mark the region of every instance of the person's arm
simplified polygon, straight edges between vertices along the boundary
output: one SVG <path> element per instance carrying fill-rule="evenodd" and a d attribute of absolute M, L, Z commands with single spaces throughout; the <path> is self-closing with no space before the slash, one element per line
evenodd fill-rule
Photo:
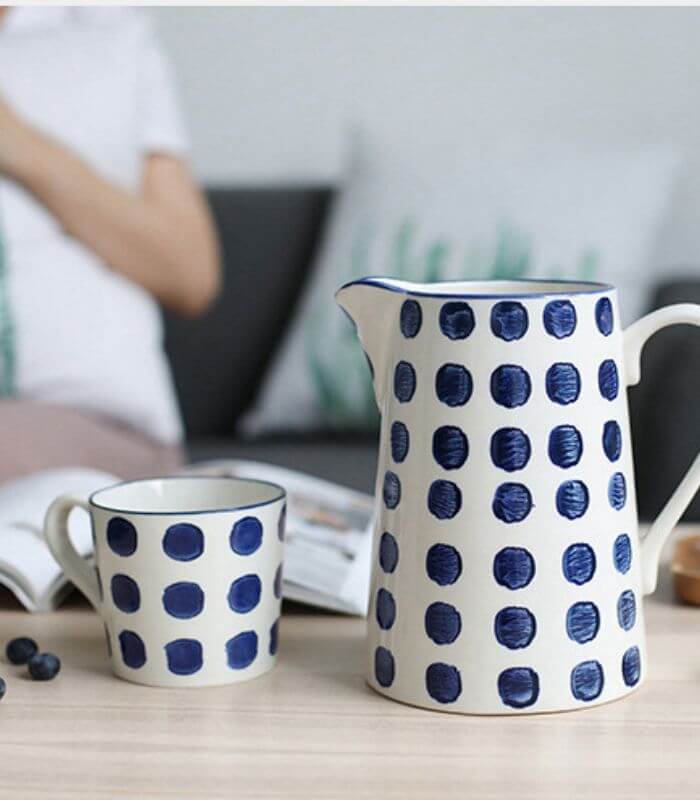
<path fill-rule="evenodd" d="M 208 209 L 185 164 L 176 157 L 156 154 L 145 157 L 140 192 L 134 193 L 120 188 L 98 174 L 76 154 L 19 118 L 0 96 L 0 172 L 21 185 L 49 210 L 67 233 L 82 242 L 113 269 L 148 290 L 166 307 L 187 315 L 195 315 L 205 310 L 219 291 L 220 273 L 218 245 Z"/>

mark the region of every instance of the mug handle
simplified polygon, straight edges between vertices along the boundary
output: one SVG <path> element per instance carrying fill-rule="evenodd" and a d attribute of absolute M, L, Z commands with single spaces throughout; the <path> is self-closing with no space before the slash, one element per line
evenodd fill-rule
<path fill-rule="evenodd" d="M 47 543 L 55 559 L 63 569 L 66 575 L 81 591 L 95 608 L 99 611 L 101 604 L 97 572 L 75 549 L 70 539 L 67 526 L 68 518 L 74 507 L 84 508 L 89 514 L 90 508 L 88 503 L 85 499 L 71 495 L 64 495 L 53 501 L 46 514 L 44 529 L 44 535 Z"/>
<path fill-rule="evenodd" d="M 641 543 L 642 590 L 644 594 L 652 593 L 657 585 L 659 559 L 663 545 L 671 532 L 692 500 L 700 485 L 700 454 L 698 454 L 676 489 L 652 524 Z M 700 326 L 700 305 L 687 303 L 668 306 L 650 313 L 629 326 L 624 332 L 624 362 L 626 385 L 635 385 L 641 380 L 641 352 L 648 339 L 659 330 L 668 326 L 678 324 L 688 324 Z"/>

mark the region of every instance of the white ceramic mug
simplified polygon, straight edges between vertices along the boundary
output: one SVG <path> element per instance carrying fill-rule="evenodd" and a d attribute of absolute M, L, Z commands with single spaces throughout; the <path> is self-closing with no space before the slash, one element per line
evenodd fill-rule
<path fill-rule="evenodd" d="M 133 682 L 159 686 L 205 686 L 237 682 L 261 675 L 274 665 L 278 641 L 286 496 L 282 487 L 263 481 L 201 476 L 132 481 L 95 491 L 88 500 L 67 495 L 56 499 L 47 512 L 44 532 L 50 549 L 68 576 L 92 603 L 104 621 L 113 671 L 117 676 Z M 92 523 L 95 557 L 94 568 L 76 552 L 68 536 L 67 519 L 75 506 L 88 510 Z"/>

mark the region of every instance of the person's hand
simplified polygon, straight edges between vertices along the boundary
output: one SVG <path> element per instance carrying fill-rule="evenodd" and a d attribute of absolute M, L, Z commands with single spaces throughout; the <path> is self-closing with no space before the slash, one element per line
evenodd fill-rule
<path fill-rule="evenodd" d="M 16 176 L 22 165 L 26 160 L 30 148 L 31 134 L 30 128 L 18 115 L 0 93 L 0 174 L 12 177 Z"/>

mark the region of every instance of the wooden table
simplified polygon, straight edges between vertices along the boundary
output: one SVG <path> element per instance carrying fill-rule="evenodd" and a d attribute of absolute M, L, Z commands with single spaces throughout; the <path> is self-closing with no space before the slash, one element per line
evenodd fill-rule
<path fill-rule="evenodd" d="M 414 798 L 557 798 L 700 798 L 700 609 L 675 605 L 667 568 L 656 596 L 646 600 L 651 675 L 643 688 L 625 700 L 578 712 L 551 715 L 498 718 L 468 717 L 428 712 L 391 702 L 371 692 L 363 683 L 363 620 L 296 613 L 282 619 L 280 664 L 273 672 L 252 682 L 225 688 L 186 690 L 147 689 L 117 680 L 109 672 L 101 624 L 85 604 L 75 602 L 52 615 L 31 616 L 7 604 L 0 614 L 0 641 L 25 633 L 60 655 L 65 667 L 54 683 L 34 683 L 22 676 L 23 669 L 0 664 L 9 688 L 0 708 L 0 796 L 4 798 L 190 798 Z"/>

